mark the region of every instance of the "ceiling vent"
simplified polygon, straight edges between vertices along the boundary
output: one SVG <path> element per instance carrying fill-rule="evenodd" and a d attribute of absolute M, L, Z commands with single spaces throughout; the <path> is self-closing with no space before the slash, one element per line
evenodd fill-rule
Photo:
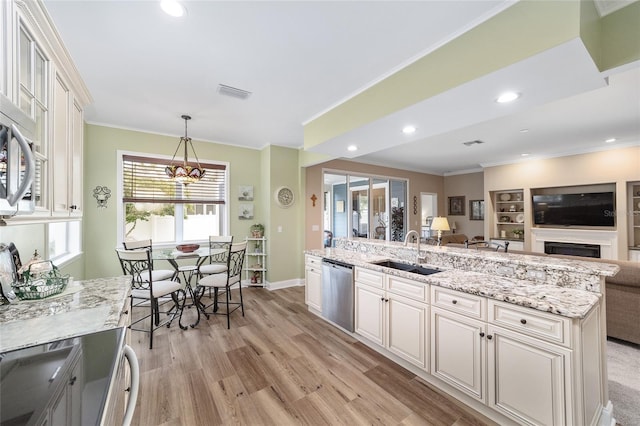
<path fill-rule="evenodd" d="M 222 84 L 219 84 L 217 91 L 222 95 L 228 96 L 244 100 L 248 99 L 251 94 L 251 92 Z"/>
<path fill-rule="evenodd" d="M 483 144 L 484 142 L 480 140 L 472 140 L 474 141 L 469 141 L 462 143 L 467 146 L 471 146 L 477 144 Z"/>

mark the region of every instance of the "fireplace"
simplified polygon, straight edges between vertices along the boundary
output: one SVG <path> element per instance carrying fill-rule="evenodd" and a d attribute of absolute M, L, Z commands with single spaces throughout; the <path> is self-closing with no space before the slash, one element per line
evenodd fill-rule
<path fill-rule="evenodd" d="M 590 244 L 585 244 L 561 242 L 545 241 L 544 244 L 544 252 L 547 254 L 556 254 L 576 256 L 597 258 L 601 258 L 601 249 L 600 245 Z"/>

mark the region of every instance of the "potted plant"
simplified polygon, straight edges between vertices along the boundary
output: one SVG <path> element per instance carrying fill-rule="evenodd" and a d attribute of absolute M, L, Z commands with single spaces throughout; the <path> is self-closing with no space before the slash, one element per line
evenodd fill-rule
<path fill-rule="evenodd" d="M 251 233 L 254 238 L 262 238 L 262 237 L 264 233 L 264 225 L 260 224 L 253 224 L 250 229 Z"/>
<path fill-rule="evenodd" d="M 512 231 L 512 232 L 517 239 L 521 239 L 524 233 L 524 230 L 522 229 L 516 229 Z"/>

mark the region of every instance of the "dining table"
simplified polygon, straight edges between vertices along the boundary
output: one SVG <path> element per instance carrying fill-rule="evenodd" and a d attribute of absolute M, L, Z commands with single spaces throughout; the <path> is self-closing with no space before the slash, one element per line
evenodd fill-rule
<path fill-rule="evenodd" d="M 181 273 L 184 280 L 186 294 L 191 300 L 191 304 L 185 304 L 185 306 L 190 308 L 196 306 L 197 317 L 196 321 L 189 325 L 193 328 L 197 326 L 201 317 L 201 313 L 208 316 L 204 311 L 203 306 L 198 300 L 191 284 L 191 280 L 195 274 L 196 278 L 198 269 L 209 257 L 226 253 L 229 249 L 221 248 L 217 248 L 201 247 L 193 251 L 185 252 L 172 248 L 161 248 L 153 250 L 152 255 L 153 260 L 163 260 L 169 262 L 176 271 L 177 275 Z M 182 260 L 193 260 L 193 264 L 183 265 L 178 264 Z M 180 315 L 179 322 L 180 329 L 188 329 L 182 323 L 182 315 Z"/>

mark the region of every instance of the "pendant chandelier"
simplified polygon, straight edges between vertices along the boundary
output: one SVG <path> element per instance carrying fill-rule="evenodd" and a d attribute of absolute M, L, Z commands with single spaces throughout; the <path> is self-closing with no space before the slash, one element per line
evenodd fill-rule
<path fill-rule="evenodd" d="M 187 132 L 187 122 L 192 118 L 188 115 L 182 115 L 181 118 L 185 120 L 185 133 L 184 137 L 181 137 L 170 164 L 165 169 L 167 176 L 171 179 L 179 182 L 186 186 L 186 185 L 200 181 L 205 176 L 205 170 L 201 167 L 196 153 L 193 147 L 191 138 L 188 137 Z M 188 146 L 190 146 L 196 159 L 197 168 L 188 164 Z M 184 144 L 184 158 L 182 163 L 175 161 L 175 158 L 182 144 Z"/>

